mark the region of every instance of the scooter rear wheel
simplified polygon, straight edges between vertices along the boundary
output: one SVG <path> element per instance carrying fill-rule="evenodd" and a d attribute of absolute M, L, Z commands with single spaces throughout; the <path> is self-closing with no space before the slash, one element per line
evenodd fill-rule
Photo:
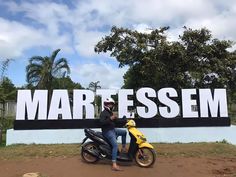
<path fill-rule="evenodd" d="M 84 161 L 88 163 L 94 163 L 98 161 L 99 159 L 99 158 L 89 154 L 90 153 L 85 152 L 84 149 L 95 150 L 99 149 L 98 148 L 94 142 L 88 142 L 84 144 L 81 150 L 81 156 Z"/>
<path fill-rule="evenodd" d="M 138 149 L 138 150 L 135 155 L 135 160 L 137 164 L 141 167 L 147 167 L 145 168 L 152 166 L 155 162 L 156 158 L 156 154 L 154 150 L 149 148 L 142 148 Z"/>

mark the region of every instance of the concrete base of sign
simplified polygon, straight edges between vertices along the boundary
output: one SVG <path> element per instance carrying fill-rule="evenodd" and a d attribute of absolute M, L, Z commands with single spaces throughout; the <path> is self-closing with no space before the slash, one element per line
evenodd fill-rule
<path fill-rule="evenodd" d="M 230 127 L 200 127 L 178 128 L 139 128 L 140 131 L 147 137 L 148 141 L 154 143 L 154 142 L 163 143 L 173 143 L 177 142 L 179 143 L 202 142 L 213 142 L 226 140 L 229 143 L 236 145 L 236 126 L 231 125 Z M 55 130 L 57 129 L 51 130 L 18 130 L 8 129 L 7 134 L 6 145 L 21 144 L 62 144 L 77 143 L 81 143 L 84 137 L 84 133 L 83 129 L 61 129 Z M 129 142 L 129 136 L 126 141 Z M 99 131 L 101 129 L 93 129 Z"/>

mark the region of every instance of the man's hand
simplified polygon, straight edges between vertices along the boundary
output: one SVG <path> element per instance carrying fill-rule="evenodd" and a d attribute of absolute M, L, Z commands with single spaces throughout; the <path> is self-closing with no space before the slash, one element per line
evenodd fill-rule
<path fill-rule="evenodd" d="M 109 118 L 112 120 L 118 119 L 117 118 L 117 116 L 116 115 L 113 115 Z"/>

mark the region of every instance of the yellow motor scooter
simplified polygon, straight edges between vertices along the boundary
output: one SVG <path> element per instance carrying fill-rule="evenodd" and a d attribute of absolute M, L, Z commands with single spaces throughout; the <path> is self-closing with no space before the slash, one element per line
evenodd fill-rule
<path fill-rule="evenodd" d="M 118 152 L 117 160 L 120 161 L 127 161 L 125 162 L 132 161 L 134 158 L 136 162 L 140 167 L 148 167 L 152 166 L 155 162 L 156 158 L 156 153 L 153 146 L 147 142 L 147 141 L 144 135 L 136 128 L 136 124 L 134 120 L 130 119 L 132 120 L 128 120 L 125 126 L 128 130 L 130 137 L 130 145 L 128 151 L 128 153 L 123 154 L 125 153 Z M 104 137 L 103 136 L 101 132 L 97 132 L 90 129 L 85 129 L 84 131 L 86 136 L 83 141 L 82 144 L 81 155 L 84 160 L 89 163 L 93 163 L 98 161 L 100 159 L 111 159 L 111 156 L 112 148 L 108 140 Z M 93 140 L 91 141 L 86 143 L 84 142 L 88 139 Z"/>

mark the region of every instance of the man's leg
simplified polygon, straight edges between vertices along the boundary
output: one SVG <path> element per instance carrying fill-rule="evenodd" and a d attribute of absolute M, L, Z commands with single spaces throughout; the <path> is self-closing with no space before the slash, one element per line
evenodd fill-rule
<path fill-rule="evenodd" d="M 117 146 L 116 136 L 116 132 L 112 130 L 109 131 L 104 134 L 104 135 L 109 141 L 111 143 L 112 147 L 112 163 L 113 161 L 115 162 L 117 157 L 118 145 Z"/>
<path fill-rule="evenodd" d="M 117 170 L 117 171 L 121 170 L 117 164 L 116 162 L 117 156 L 118 146 L 116 138 L 116 132 L 113 130 L 111 130 L 109 131 L 104 134 L 103 135 L 108 139 L 112 146 L 112 168 L 113 170 Z"/>
<path fill-rule="evenodd" d="M 125 150 L 126 146 L 126 139 L 127 131 L 125 130 L 116 128 L 115 130 L 117 138 L 119 136 L 123 137 L 122 138 L 122 149 Z"/>

